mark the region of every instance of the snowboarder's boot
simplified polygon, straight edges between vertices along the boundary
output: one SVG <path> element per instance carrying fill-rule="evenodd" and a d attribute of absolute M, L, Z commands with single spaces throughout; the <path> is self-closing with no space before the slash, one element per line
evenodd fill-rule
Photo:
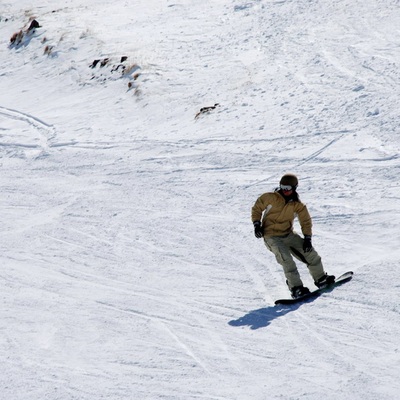
<path fill-rule="evenodd" d="M 296 286 L 290 289 L 291 295 L 293 299 L 295 299 L 301 297 L 310 293 L 310 290 L 302 285 L 300 286 Z"/>
<path fill-rule="evenodd" d="M 335 276 L 331 275 L 328 275 L 326 272 L 321 278 L 314 282 L 317 287 L 320 288 L 331 284 L 335 282 Z"/>

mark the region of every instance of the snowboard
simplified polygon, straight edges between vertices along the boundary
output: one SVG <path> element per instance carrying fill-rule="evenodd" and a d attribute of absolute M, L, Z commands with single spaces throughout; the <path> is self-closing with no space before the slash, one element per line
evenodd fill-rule
<path fill-rule="evenodd" d="M 293 304 L 304 301 L 311 298 L 317 297 L 323 293 L 331 290 L 335 287 L 343 284 L 351 280 L 353 276 L 353 271 L 349 271 L 336 278 L 334 283 L 325 286 L 317 289 L 303 296 L 293 299 L 294 298 L 279 299 L 275 301 L 275 305 L 288 305 Z"/>

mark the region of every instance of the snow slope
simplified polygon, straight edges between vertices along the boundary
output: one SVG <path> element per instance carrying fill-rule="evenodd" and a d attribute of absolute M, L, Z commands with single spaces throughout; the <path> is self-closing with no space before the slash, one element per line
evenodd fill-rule
<path fill-rule="evenodd" d="M 249 0 L 161 0 L 40 2 L 3 0 L 0 10 L 0 142 L 1 187 L 0 292 L 0 398 L 16 400 L 181 399 L 245 400 L 398 399 L 400 389 L 399 224 L 400 219 L 399 188 L 400 4 L 398 0 Z M 322 257 L 327 271 L 338 275 L 350 269 L 355 273 L 352 281 L 310 303 L 288 307 L 273 307 L 274 299 L 288 295 L 282 271 L 264 245 L 254 237 L 249 209 L 261 193 L 274 189 L 283 173 L 295 172 L 300 178 L 299 193 L 314 217 L 314 245 Z M 10 38 L 21 29 L 26 32 L 20 44 L 10 46 Z M 36 18 L 41 27 L 26 34 L 31 18 Z M 303 265 L 298 265 L 307 286 L 314 287 Z M 201 108 L 217 104 L 216 108 L 195 118 Z"/>

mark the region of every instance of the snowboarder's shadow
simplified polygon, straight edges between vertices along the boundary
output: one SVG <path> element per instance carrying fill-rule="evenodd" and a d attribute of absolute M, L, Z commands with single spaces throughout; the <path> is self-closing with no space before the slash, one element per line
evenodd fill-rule
<path fill-rule="evenodd" d="M 253 330 L 267 327 L 272 321 L 289 313 L 296 310 L 301 306 L 305 304 L 309 303 L 315 300 L 315 298 L 311 298 L 307 300 L 299 303 L 288 305 L 279 305 L 262 308 L 255 310 L 249 312 L 236 320 L 229 321 L 229 325 L 234 327 L 243 326 L 249 326 Z"/>

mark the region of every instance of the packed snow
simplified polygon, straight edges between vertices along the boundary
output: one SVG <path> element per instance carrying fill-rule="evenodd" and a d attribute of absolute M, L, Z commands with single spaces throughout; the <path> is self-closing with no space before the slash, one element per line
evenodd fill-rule
<path fill-rule="evenodd" d="M 0 186 L 1 190 L 0 291 L 0 398 L 10 400 L 199 400 L 344 400 L 396 400 L 400 392 L 400 229 L 400 142 L 399 119 L 400 93 L 400 4 L 398 0 L 114 0 L 19 1 L 3 0 L 0 9 Z M 289 306 L 274 306 L 275 300 L 289 295 L 281 267 L 253 232 L 249 211 L 259 195 L 275 189 L 282 174 L 295 172 L 300 182 L 298 191 L 313 217 L 313 243 L 330 275 L 354 270 L 354 279 L 313 301 Z M 306 286 L 315 288 L 304 264 L 298 266 Z"/>

